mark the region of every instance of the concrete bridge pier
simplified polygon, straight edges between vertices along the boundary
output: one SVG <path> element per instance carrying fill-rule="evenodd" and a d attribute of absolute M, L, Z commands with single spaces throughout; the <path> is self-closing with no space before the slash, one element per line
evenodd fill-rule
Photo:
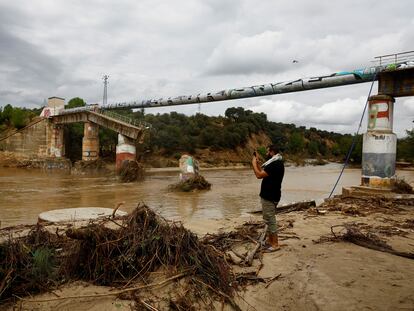
<path fill-rule="evenodd" d="M 392 132 L 393 128 L 393 112 L 395 99 L 391 96 L 385 95 L 376 95 L 370 97 L 368 103 L 369 107 L 368 122 L 368 127 L 367 131 L 363 136 L 362 161 L 362 172 L 361 185 L 376 188 L 390 189 L 395 181 L 395 169 L 396 159 L 397 139 L 396 135 Z"/>
<path fill-rule="evenodd" d="M 47 156 L 57 158 L 64 157 L 65 153 L 64 136 L 64 126 L 59 124 L 55 124 L 51 122 L 48 122 L 47 127 Z"/>
<path fill-rule="evenodd" d="M 135 161 L 136 159 L 136 149 L 135 142 L 133 139 L 129 138 L 128 137 L 121 134 L 118 134 L 118 143 L 116 147 L 116 172 L 120 172 L 121 167 L 122 169 L 122 164 L 126 161 Z"/>
<path fill-rule="evenodd" d="M 99 127 L 98 125 L 91 122 L 85 122 L 84 125 L 84 136 L 82 142 L 82 160 L 84 161 L 88 161 L 97 160 L 99 157 Z"/>

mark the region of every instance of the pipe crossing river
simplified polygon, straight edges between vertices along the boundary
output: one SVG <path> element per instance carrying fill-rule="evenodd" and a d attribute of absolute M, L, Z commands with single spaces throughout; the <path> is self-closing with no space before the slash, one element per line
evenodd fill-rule
<path fill-rule="evenodd" d="M 414 67 L 414 61 L 409 60 L 403 62 L 376 66 L 350 71 L 345 71 L 317 77 L 304 78 L 283 82 L 270 83 L 247 87 L 227 89 L 218 92 L 154 99 L 101 105 L 99 109 L 141 108 L 145 108 L 203 103 L 263 96 L 317 89 L 369 82 L 377 79 L 377 73 L 386 70 L 393 70 Z M 67 114 L 96 109 L 96 105 L 82 107 L 62 110 L 59 114 Z"/>

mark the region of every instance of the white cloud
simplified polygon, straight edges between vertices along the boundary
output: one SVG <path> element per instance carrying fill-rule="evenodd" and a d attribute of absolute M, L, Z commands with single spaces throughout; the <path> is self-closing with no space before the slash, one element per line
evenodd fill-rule
<path fill-rule="evenodd" d="M 276 122 L 291 123 L 299 125 L 304 125 L 310 127 L 331 128 L 341 132 L 354 132 L 357 130 L 356 126 L 359 122 L 366 100 L 363 96 L 357 99 L 345 98 L 333 102 L 323 103 L 317 105 L 288 100 L 282 101 L 270 99 L 262 99 L 257 106 L 250 106 L 249 109 L 258 112 L 262 112 L 268 115 L 268 119 Z"/>
<path fill-rule="evenodd" d="M 287 57 L 286 50 L 281 48 L 285 40 L 281 32 L 271 31 L 266 31 L 249 37 L 245 37 L 239 34 L 232 35 L 215 48 L 212 54 L 207 60 L 207 72 L 211 74 L 247 74 L 257 72 L 265 72 L 265 73 L 282 71 L 286 70 L 288 65 L 293 61 Z"/>
<path fill-rule="evenodd" d="M 403 106 L 405 111 L 409 113 L 409 116 L 414 119 L 414 97 L 413 97 L 403 100 L 402 105 Z"/>
<path fill-rule="evenodd" d="M 78 96 L 90 102 L 101 102 L 103 87 L 101 78 L 103 74 L 110 74 L 108 94 L 109 102 L 136 100 L 216 91 L 226 88 L 239 87 L 332 73 L 338 70 L 351 70 L 368 64 L 374 56 L 413 49 L 414 33 L 413 2 L 408 0 L 392 1 L 358 0 L 340 1 L 325 0 L 317 1 L 264 0 L 259 2 L 251 0 L 181 0 L 172 2 L 165 0 L 120 1 L 76 0 L 72 1 L 52 0 L 14 1 L 0 0 L 0 107 L 10 103 L 15 106 L 42 105 L 44 97 L 59 96 L 69 99 Z M 361 109 L 361 99 L 366 95 L 368 86 L 352 86 L 256 99 L 204 104 L 201 111 L 210 114 L 222 114 L 228 106 L 255 106 L 265 109 L 266 101 L 275 103 L 281 115 L 291 122 L 333 130 L 353 132 Z M 401 133 L 412 126 L 412 101 L 401 101 L 401 105 L 396 105 L 396 132 Z M 157 111 L 196 112 L 198 108 L 177 106 Z M 278 114 L 272 109 L 266 108 L 276 118 Z M 340 107 L 342 112 L 339 121 L 336 112 Z M 300 63 L 291 63 L 295 58 Z"/>

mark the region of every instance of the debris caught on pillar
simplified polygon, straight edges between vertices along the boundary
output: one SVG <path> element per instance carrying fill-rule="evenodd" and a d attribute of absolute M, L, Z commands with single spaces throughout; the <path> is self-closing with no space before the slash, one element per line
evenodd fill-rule
<path fill-rule="evenodd" d="M 144 179 L 144 169 L 142 165 L 138 161 L 134 161 L 128 160 L 130 161 L 123 161 L 119 173 L 119 178 L 121 182 L 130 182 L 139 181 Z"/>
<path fill-rule="evenodd" d="M 198 190 L 210 190 L 211 185 L 203 176 L 199 174 L 199 168 L 198 161 L 194 157 L 187 155 L 182 155 L 179 161 L 180 172 L 179 179 L 180 181 L 177 183 L 169 186 L 169 189 L 173 191 L 179 191 L 188 192 Z"/>
<path fill-rule="evenodd" d="M 392 187 L 393 192 L 401 194 L 414 194 L 414 191 L 412 186 L 403 179 L 401 178 L 396 178 L 393 184 L 393 189 Z"/>
<path fill-rule="evenodd" d="M 211 189 L 211 185 L 203 176 L 199 175 L 198 175 L 194 177 L 177 183 L 169 186 L 169 189 L 173 191 L 177 191 L 188 192 L 198 190 L 209 190 Z"/>

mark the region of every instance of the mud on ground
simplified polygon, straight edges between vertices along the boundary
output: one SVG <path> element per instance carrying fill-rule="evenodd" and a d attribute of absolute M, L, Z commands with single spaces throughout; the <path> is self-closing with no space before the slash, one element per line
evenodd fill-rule
<path fill-rule="evenodd" d="M 412 198 L 401 200 L 370 198 L 359 199 L 338 197 L 313 209 L 279 215 L 280 239 L 287 245 L 275 253 L 259 253 L 251 266 L 231 264 L 234 275 L 245 275 L 237 281 L 246 285 L 241 286 L 235 295 L 234 301 L 242 310 L 414 310 L 414 260 L 385 252 L 370 249 L 339 239 L 333 239 L 332 229 L 339 235 L 343 229 L 342 225 L 352 225 L 363 233 L 376 236 L 397 251 L 414 254 L 414 206 Z M 109 296 L 101 296 L 119 288 L 97 286 L 78 282 L 70 283 L 50 293 L 34 296 L 33 299 L 52 299 L 45 302 L 22 302 L 21 310 L 182 310 L 179 306 L 185 306 L 185 301 L 176 305 L 159 303 L 169 297 L 174 302 L 186 297 L 185 287 L 178 286 L 185 280 L 169 282 L 160 287 L 137 291 L 138 299 L 127 295 Z M 239 236 L 228 234 L 237 227 L 244 228 L 246 232 L 255 231 L 257 235 L 262 230 L 261 215 L 234 219 L 208 220 L 183 224 L 202 238 L 207 233 L 213 233 L 208 237 L 225 237 L 222 244 L 211 243 L 216 248 L 227 247 L 242 255 L 254 246 L 253 242 L 248 246 L 243 245 L 245 241 Z M 158 283 L 169 277 L 160 271 L 153 273 L 148 281 Z M 222 310 L 222 304 L 217 300 L 214 305 L 217 310 Z M 75 297 L 89 293 L 91 297 L 80 299 Z M 224 310 L 235 309 L 230 304 L 224 304 Z M 72 298 L 55 300 L 59 296 Z M 186 309 L 197 308 L 193 305 L 188 305 Z M 19 300 L 14 306 L 20 308 Z"/>

